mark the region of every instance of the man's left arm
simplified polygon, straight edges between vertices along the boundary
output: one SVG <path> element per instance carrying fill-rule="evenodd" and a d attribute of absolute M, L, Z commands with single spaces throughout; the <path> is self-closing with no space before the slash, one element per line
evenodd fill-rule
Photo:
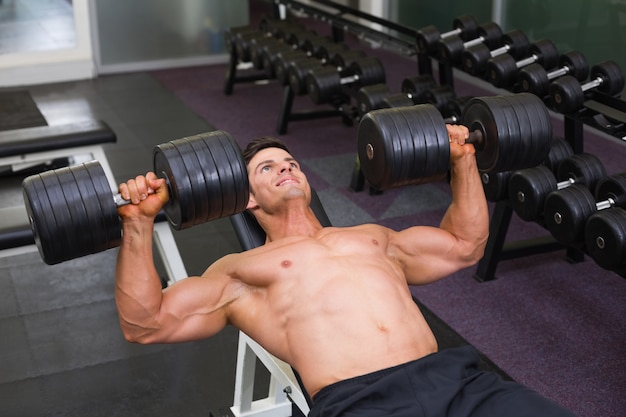
<path fill-rule="evenodd" d="M 488 208 L 476 162 L 474 145 L 464 143 L 468 136 L 467 128 L 460 126 L 449 126 L 450 144 L 450 183 L 452 194 L 452 201 L 441 221 L 439 228 L 419 226 L 410 228 L 391 235 L 391 246 L 395 251 L 392 255 L 401 265 L 410 284 L 424 284 L 447 276 L 459 270 L 473 265 L 482 258 L 489 233 L 489 219 Z"/>

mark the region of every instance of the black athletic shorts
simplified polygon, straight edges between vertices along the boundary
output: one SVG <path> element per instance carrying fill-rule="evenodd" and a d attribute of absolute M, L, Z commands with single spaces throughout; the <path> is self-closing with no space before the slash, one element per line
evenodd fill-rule
<path fill-rule="evenodd" d="M 522 417 L 576 417 L 572 413 L 518 383 L 503 380 L 500 376 L 492 372 L 485 372 L 477 369 L 479 357 L 475 349 L 469 346 L 447 349 L 408 363 L 336 383 L 324 388 L 315 396 L 309 417 L 437 417 L 442 416 L 457 417 Z"/>

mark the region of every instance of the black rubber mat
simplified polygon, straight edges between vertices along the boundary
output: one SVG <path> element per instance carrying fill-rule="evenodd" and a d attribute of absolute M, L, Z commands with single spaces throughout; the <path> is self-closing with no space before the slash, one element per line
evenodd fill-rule
<path fill-rule="evenodd" d="M 0 130 L 10 130 L 47 125 L 46 120 L 38 108 L 35 102 L 28 91 L 23 90 L 0 92 Z"/>

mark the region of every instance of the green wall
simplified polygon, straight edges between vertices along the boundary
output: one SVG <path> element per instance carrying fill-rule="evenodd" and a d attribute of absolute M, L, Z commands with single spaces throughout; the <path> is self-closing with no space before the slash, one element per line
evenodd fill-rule
<path fill-rule="evenodd" d="M 591 66 L 601 61 L 610 59 L 619 63 L 622 69 L 626 69 L 626 0 L 506 0 L 501 2 L 502 18 L 500 23 L 504 31 L 515 29 L 523 30 L 532 42 L 543 38 L 553 40 L 562 54 L 573 49 L 583 53 Z M 473 14 L 480 22 L 493 21 L 491 0 L 462 1 L 444 0 L 393 0 L 392 9 L 396 9 L 399 23 L 411 27 L 418 28 L 431 24 L 437 26 L 441 32 L 451 29 L 453 18 L 463 14 Z"/>

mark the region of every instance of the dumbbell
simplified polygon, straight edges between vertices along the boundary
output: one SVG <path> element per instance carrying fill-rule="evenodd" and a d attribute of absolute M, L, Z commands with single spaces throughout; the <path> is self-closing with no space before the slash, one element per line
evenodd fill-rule
<path fill-rule="evenodd" d="M 337 48 L 320 48 L 316 57 L 307 59 L 291 60 L 287 66 L 287 76 L 288 82 L 295 95 L 307 94 L 306 76 L 312 69 L 319 68 L 325 65 L 334 68 L 341 73 L 346 63 L 349 65 L 356 60 L 365 58 L 365 53 L 359 50 L 353 51 L 348 51 L 339 45 Z M 334 62 L 340 64 L 335 66 Z"/>
<path fill-rule="evenodd" d="M 364 55 L 363 51 L 353 52 L 349 51 L 346 44 L 334 42 L 326 38 L 318 38 L 308 39 L 302 49 L 296 49 L 294 53 L 287 52 L 278 54 L 272 62 L 273 69 L 280 84 L 285 85 L 289 84 L 289 67 L 298 61 L 310 58 L 318 61 L 320 66 L 329 63 L 331 57 L 335 59 L 339 56 L 343 54 L 347 56 L 360 54 Z"/>
<path fill-rule="evenodd" d="M 515 59 L 521 58 L 527 53 L 529 46 L 529 41 L 525 33 L 519 30 L 513 30 L 503 35 L 501 40 L 502 46 L 493 49 L 483 43 L 475 45 L 466 49 L 462 54 L 461 62 L 463 70 L 468 73 L 475 76 L 482 76 L 485 71 L 487 62 L 493 58 L 505 54 L 509 54 Z"/>
<path fill-rule="evenodd" d="M 587 252 L 598 265 L 605 269 L 613 271 L 626 269 L 626 210 L 622 208 L 614 207 L 592 214 L 587 221 L 585 227 L 585 245 Z"/>
<path fill-rule="evenodd" d="M 92 161 L 83 164 L 58 169 L 27 177 L 22 184 L 25 205 L 37 247 L 43 260 L 50 265 L 119 246 L 121 239 L 121 223 L 116 207 L 129 203 L 113 193 L 100 162 Z M 239 147 L 228 133 L 221 131 L 214 131 L 172 141 L 157 146 L 153 151 L 154 171 L 159 177 L 165 178 L 169 189 L 170 198 L 163 210 L 167 218 L 174 228 L 179 230 L 245 210 L 249 197 L 249 187 L 246 165 Z"/>
<path fill-rule="evenodd" d="M 561 162 L 571 156 L 575 154 L 571 146 L 564 138 L 560 137 L 554 137 L 547 157 L 542 164 L 550 169 L 550 170 L 554 175 L 558 175 L 558 168 Z"/>
<path fill-rule="evenodd" d="M 532 64 L 525 67 L 520 70 L 517 77 L 518 81 L 517 83 L 521 91 L 532 93 L 540 97 L 546 96 L 549 92 L 550 82 L 565 75 L 571 75 L 580 81 L 586 79 L 589 73 L 589 67 L 586 58 L 582 53 L 575 51 L 570 51 L 560 56 L 559 61 L 556 68 L 551 70 L 544 67 L 538 64 Z"/>
<path fill-rule="evenodd" d="M 545 165 L 515 171 L 511 176 L 508 184 L 509 202 L 514 211 L 525 221 L 535 221 L 539 220 L 544 208 L 546 197 L 555 190 L 562 190 L 574 184 L 581 184 L 591 189 L 595 187 L 598 181 L 607 175 L 604 166 L 597 156 L 587 153 L 571 155 L 559 164 L 557 176 Z"/>
<path fill-rule="evenodd" d="M 444 33 L 440 33 L 436 26 L 430 25 L 418 30 L 417 35 L 417 45 L 420 51 L 420 52 L 432 55 L 436 54 L 437 49 L 436 46 L 438 41 L 442 40 L 454 35 L 459 36 L 462 40 L 466 41 L 476 37 L 479 23 L 474 16 L 464 15 L 454 19 L 452 25 L 454 29 Z"/>
<path fill-rule="evenodd" d="M 365 115 L 360 122 L 357 136 L 358 156 L 363 174 L 373 188 L 380 190 L 442 179 L 448 171 L 450 154 L 449 139 L 445 121 L 441 114 L 432 104 L 423 104 L 407 107 L 375 110 Z M 539 97 L 524 93 L 514 95 L 471 98 L 465 107 L 461 123 L 470 129 L 469 142 L 474 143 L 478 168 L 480 172 L 492 172 L 508 169 L 515 166 L 519 168 L 538 165 L 548 153 L 552 135 L 552 130 L 548 110 Z M 530 123 L 529 114 L 534 122 Z"/>
<path fill-rule="evenodd" d="M 250 60 L 257 69 L 267 69 L 270 78 L 273 78 L 274 70 L 272 63 L 274 56 L 280 51 L 287 51 L 296 50 L 300 41 L 305 38 L 320 38 L 315 31 L 296 27 L 294 31 L 287 31 L 283 30 L 275 32 L 275 37 L 267 37 L 252 39 L 250 47 Z"/>
<path fill-rule="evenodd" d="M 477 37 L 471 40 L 465 41 L 460 37 L 455 35 L 450 36 L 437 42 L 437 55 L 438 59 L 448 62 L 453 65 L 458 65 L 461 61 L 462 53 L 468 48 L 483 43 L 490 48 L 495 48 L 501 45 L 502 31 L 499 25 L 493 22 L 482 24 L 477 30 Z"/>
<path fill-rule="evenodd" d="M 586 91 L 596 90 L 609 95 L 614 95 L 620 93 L 624 87 L 624 75 L 619 65 L 613 61 L 605 61 L 592 66 L 590 74 L 590 80 L 584 84 L 580 84 L 578 80 L 571 76 L 563 76 L 553 82 L 550 87 L 550 95 L 554 106 L 556 110 L 562 113 L 571 113 L 580 109 L 583 105 Z"/>
<path fill-rule="evenodd" d="M 424 104 L 423 95 L 429 90 L 438 86 L 431 74 L 421 74 L 420 75 L 404 78 L 401 84 L 401 93 L 395 94 L 391 92 L 386 84 L 375 84 L 361 87 L 357 93 L 356 99 L 361 116 L 372 110 L 384 108 L 388 108 L 406 106 L 416 104 Z"/>
<path fill-rule="evenodd" d="M 566 245 L 584 241 L 584 234 L 585 224 L 592 214 L 613 207 L 626 208 L 626 173 L 605 177 L 597 183 L 595 190 L 595 197 L 591 190 L 582 185 L 573 185 L 564 189 L 550 193 L 546 199 L 544 213 L 546 226 L 556 240 Z"/>
<path fill-rule="evenodd" d="M 302 26 L 291 21 L 271 20 L 267 20 L 260 25 L 260 29 L 255 31 L 240 30 L 236 32 L 234 37 L 229 36 L 229 43 L 232 43 L 238 58 L 241 62 L 252 62 L 254 50 L 261 44 L 268 41 L 271 42 L 278 40 L 283 39 L 287 31 L 294 30 L 302 30 Z M 255 56 L 257 63 L 257 68 L 262 59 Z M 232 51 L 232 46 L 230 50 Z"/>
<path fill-rule="evenodd" d="M 306 82 L 308 95 L 315 104 L 319 104 L 328 103 L 340 93 L 342 86 L 349 86 L 357 89 L 362 86 L 380 83 L 385 83 L 385 71 L 380 59 L 373 57 L 367 57 L 353 61 L 346 69 L 341 70 L 327 66 L 313 69 L 309 71 L 305 78 Z"/>
<path fill-rule="evenodd" d="M 535 62 L 545 68 L 550 69 L 554 67 L 558 64 L 559 54 L 556 45 L 550 40 L 543 39 L 531 44 L 529 48 L 529 56 L 518 61 L 510 54 L 503 54 L 489 60 L 486 67 L 486 79 L 493 85 L 497 87 L 508 87 L 515 83 L 518 70 Z"/>
<path fill-rule="evenodd" d="M 250 33 L 259 33 L 258 29 L 253 26 L 247 25 L 245 26 L 235 27 L 226 29 L 224 33 L 224 40 L 225 50 L 232 54 L 236 52 L 235 46 L 237 37 L 243 34 Z"/>

